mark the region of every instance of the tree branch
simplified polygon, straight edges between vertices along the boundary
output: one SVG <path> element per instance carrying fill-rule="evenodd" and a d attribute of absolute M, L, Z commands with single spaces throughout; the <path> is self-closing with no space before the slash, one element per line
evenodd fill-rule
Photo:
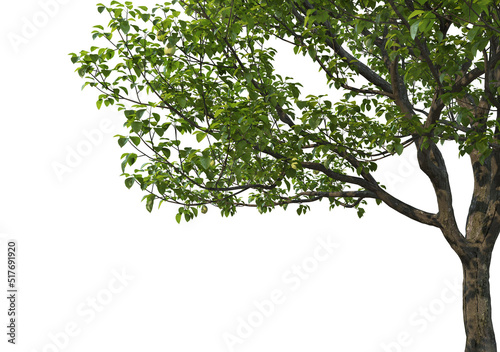
<path fill-rule="evenodd" d="M 386 93 L 392 93 L 393 89 L 389 83 L 373 71 L 371 69 L 348 52 L 336 41 L 335 36 L 332 31 L 332 27 L 329 21 L 326 21 L 323 25 L 328 31 L 330 37 L 325 40 L 325 44 L 329 47 L 352 69 L 363 76 L 367 80 Z M 303 25 L 304 23 L 304 18 L 298 11 L 294 10 L 293 13 L 297 20 Z M 307 9 L 314 9 L 314 7 L 306 0 L 301 1 Z"/>

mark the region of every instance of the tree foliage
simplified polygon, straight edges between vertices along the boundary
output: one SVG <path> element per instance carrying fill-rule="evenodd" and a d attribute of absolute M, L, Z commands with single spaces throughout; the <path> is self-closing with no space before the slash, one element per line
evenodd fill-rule
<path fill-rule="evenodd" d="M 110 18 L 106 26 L 94 26 L 93 37 L 98 44 L 70 56 L 85 84 L 100 90 L 97 107 L 114 105 L 123 111 L 129 135 L 118 136 L 118 144 L 127 150 L 122 156 L 122 168 L 127 188 L 137 185 L 147 193 L 144 198 L 148 210 L 163 202 L 180 204 L 178 219 L 191 220 L 207 204 L 217 206 L 225 216 L 234 215 L 238 207 L 251 206 L 263 212 L 297 203 L 299 215 L 306 211 L 310 202 L 327 199 L 331 208 L 339 206 L 356 208 L 361 217 L 365 201 L 374 199 L 417 221 L 442 228 L 444 224 L 443 212 L 452 202 L 446 168 L 438 148 L 439 143 L 450 142 L 458 144 L 461 156 L 469 154 L 482 165 L 490 163 L 498 151 L 500 34 L 498 1 L 488 0 L 455 1 L 395 0 L 380 1 L 286 0 L 178 0 L 150 8 L 112 1 L 110 6 L 98 4 L 98 11 Z M 440 213 L 433 214 L 415 208 L 390 195 L 374 176 L 378 160 L 402 153 L 411 145 L 417 146 L 420 165 L 435 187 Z M 304 55 L 327 77 L 325 95 L 303 95 L 300 82 L 276 74 L 274 58 L 277 52 L 269 43 L 270 38 L 281 40 L 289 46 L 291 55 Z M 327 93 L 336 93 L 340 97 L 332 102 Z"/>

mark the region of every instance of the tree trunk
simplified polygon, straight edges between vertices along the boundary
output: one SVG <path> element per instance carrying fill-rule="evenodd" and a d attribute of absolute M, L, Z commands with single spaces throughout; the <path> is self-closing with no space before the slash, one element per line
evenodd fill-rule
<path fill-rule="evenodd" d="M 479 250 L 476 255 L 470 258 L 467 262 L 463 264 L 464 279 L 463 284 L 463 310 L 466 335 L 466 345 L 465 352 L 497 352 L 495 337 L 492 321 L 490 288 L 489 281 L 489 271 L 491 256 Z"/>

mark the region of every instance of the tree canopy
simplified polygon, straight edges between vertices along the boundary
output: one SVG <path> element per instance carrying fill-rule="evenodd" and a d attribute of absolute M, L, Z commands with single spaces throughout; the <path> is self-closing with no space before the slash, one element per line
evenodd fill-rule
<path fill-rule="evenodd" d="M 99 3 L 97 10 L 110 18 L 106 26 L 96 25 L 92 36 L 100 44 L 70 56 L 84 82 L 100 91 L 96 107 L 115 105 L 123 111 L 130 134 L 119 136 L 118 143 L 128 151 L 122 155 L 122 168 L 127 188 L 137 184 L 145 193 L 146 207 L 150 212 L 156 201 L 180 204 L 178 219 L 191 220 L 207 203 L 219 207 L 223 215 L 233 215 L 238 207 L 249 206 L 263 212 L 297 203 L 299 215 L 306 211 L 309 203 L 326 198 L 331 206 L 355 207 L 362 216 L 362 206 L 370 197 L 419 222 L 441 227 L 442 221 L 438 215 L 419 210 L 389 194 L 373 175 L 379 159 L 402 153 L 411 145 L 417 145 L 421 169 L 428 175 L 435 189 L 440 213 L 452 205 L 446 166 L 438 148 L 438 143 L 451 142 L 458 144 L 461 155 L 469 154 L 482 165 L 498 151 L 499 61 L 499 10 L 493 0 L 455 1 L 417 1 L 239 0 L 179 1 L 157 5 L 151 8 L 113 1 L 109 7 Z M 290 55 L 304 55 L 326 76 L 328 83 L 324 95 L 302 95 L 300 82 L 276 74 L 274 58 L 277 51 L 267 42 L 274 37 L 290 46 Z M 336 90 L 340 98 L 333 101 L 326 94 Z"/>
<path fill-rule="evenodd" d="M 359 217 L 363 215 L 363 205 L 370 200 L 381 203 L 418 222 L 439 228 L 462 262 L 464 275 L 463 308 L 467 339 L 466 352 L 497 352 L 491 316 L 491 298 L 489 288 L 489 270 L 493 248 L 500 231 L 500 12 L 498 0 L 382 0 L 175 0 L 151 8 L 113 1 L 108 7 L 99 3 L 97 10 L 110 18 L 106 26 L 96 25 L 92 34 L 98 45 L 70 56 L 85 84 L 100 90 L 96 107 L 114 105 L 124 112 L 128 135 L 117 136 L 119 145 L 128 149 L 122 156 L 122 169 L 128 189 L 136 183 L 145 193 L 146 208 L 151 211 L 155 204 L 166 202 L 180 205 L 176 219 L 188 221 L 214 204 L 224 216 L 234 215 L 238 207 L 256 207 L 261 213 L 296 203 L 299 215 L 307 211 L 311 202 L 326 200 L 331 208 L 339 206 L 357 209 Z M 433 186 L 438 212 L 430 212 L 419 209 L 398 199 L 377 180 L 376 169 L 381 159 L 404 153 L 408 147 L 416 148 L 419 167 Z M 458 227 L 453 208 L 451 187 L 447 167 L 439 146 L 445 143 L 455 143 L 461 155 L 470 159 L 474 186 L 464 234 Z M 327 78 L 324 95 L 306 95 L 294 77 L 283 77 L 276 72 L 276 52 L 271 40 L 279 40 L 288 46 L 290 55 L 303 55 Z"/>

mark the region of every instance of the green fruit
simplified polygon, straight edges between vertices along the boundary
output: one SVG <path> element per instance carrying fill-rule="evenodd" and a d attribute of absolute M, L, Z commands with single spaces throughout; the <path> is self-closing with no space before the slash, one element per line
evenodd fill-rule
<path fill-rule="evenodd" d="M 173 46 L 169 46 L 167 45 L 164 50 L 165 55 L 169 56 L 173 56 L 176 50 L 177 49 Z"/>
<path fill-rule="evenodd" d="M 201 213 L 206 214 L 208 210 L 207 206 L 203 205 L 201 208 Z"/>

